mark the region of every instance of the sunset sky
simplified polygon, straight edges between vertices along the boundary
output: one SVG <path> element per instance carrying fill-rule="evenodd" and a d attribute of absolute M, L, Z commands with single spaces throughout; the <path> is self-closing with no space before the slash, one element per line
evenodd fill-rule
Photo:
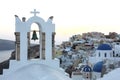
<path fill-rule="evenodd" d="M 47 21 L 48 17 L 50 16 L 54 16 L 53 23 L 55 23 L 56 31 L 56 40 L 55 38 L 56 44 L 58 44 L 69 39 L 69 37 L 75 34 L 81 34 L 84 32 L 91 32 L 93 31 L 102 32 L 106 34 L 107 34 L 110 32 L 115 32 L 120 33 L 120 0 L 1 0 L 0 3 L 0 39 L 7 39 L 14 40 L 15 22 L 14 14 L 15 16 L 15 14 L 19 16 L 20 18 L 25 17 L 28 19 L 30 17 L 34 15 L 29 12 L 34 10 L 32 9 L 35 9 L 41 13 L 37 15 Z"/>

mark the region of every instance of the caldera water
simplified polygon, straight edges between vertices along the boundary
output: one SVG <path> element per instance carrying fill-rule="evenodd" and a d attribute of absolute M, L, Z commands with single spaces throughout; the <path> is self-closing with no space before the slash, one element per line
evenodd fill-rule
<path fill-rule="evenodd" d="M 13 50 L 7 50 L 3 51 L 0 51 L 0 63 L 10 58 L 11 54 Z"/>

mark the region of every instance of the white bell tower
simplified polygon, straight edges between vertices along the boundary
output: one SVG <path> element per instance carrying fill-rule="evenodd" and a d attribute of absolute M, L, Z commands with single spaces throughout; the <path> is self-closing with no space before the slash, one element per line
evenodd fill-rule
<path fill-rule="evenodd" d="M 30 18 L 29 18 L 26 22 L 24 17 L 22 21 L 21 21 L 18 16 L 14 17 L 16 18 L 16 25 L 15 23 L 16 29 L 15 28 L 16 33 L 15 31 L 16 37 L 16 49 L 17 47 L 16 53 L 17 57 L 16 55 L 17 60 L 28 60 L 27 58 L 28 52 L 29 40 L 28 36 L 29 38 L 29 34 L 32 23 L 36 23 L 38 25 L 40 32 L 39 30 L 40 35 L 39 33 L 40 41 L 39 40 L 40 48 L 40 59 L 42 59 L 43 52 L 45 56 L 45 60 L 51 60 L 52 58 L 52 54 L 53 56 L 54 49 L 52 45 L 55 45 L 51 43 L 53 42 L 51 41 L 55 41 L 53 39 L 55 32 L 55 24 L 52 23 L 52 19 L 50 17 L 46 23 L 42 18 L 41 18 L 36 15 L 40 13 L 34 9 L 35 10 L 30 12 L 33 14 L 34 14 L 34 16 Z M 19 48 L 18 46 L 19 44 Z"/>
<path fill-rule="evenodd" d="M 53 76 L 57 74 L 55 74 L 57 72 L 57 73 L 60 72 L 61 74 L 65 74 L 63 70 L 62 71 L 59 65 L 59 60 L 57 59 L 53 59 L 52 57 L 54 50 L 54 40 L 55 28 L 55 24 L 52 23 L 52 18 L 54 17 L 49 17 L 47 21 L 45 21 L 40 17 L 37 16 L 37 13 L 40 13 L 34 9 L 34 10 L 32 13 L 35 14 L 26 21 L 26 19 L 24 16 L 21 21 L 20 19 L 16 14 L 15 17 L 15 29 L 16 43 L 16 59 L 14 60 L 10 60 L 9 67 L 9 69 L 4 69 L 2 75 L 0 75 L 0 79 L 3 80 L 32 80 L 34 79 L 41 80 L 41 76 L 42 78 L 42 80 L 44 79 L 45 80 L 46 76 L 49 78 L 46 74 L 47 73 Z M 31 27 L 32 23 L 36 23 L 38 26 L 40 31 L 39 32 L 39 40 L 40 48 L 39 46 L 40 52 L 40 58 L 34 59 L 28 59 L 28 51 L 30 42 L 30 38 L 29 34 L 31 30 Z M 42 58 L 42 55 L 45 54 L 45 59 Z M 50 73 L 53 69 L 55 72 L 55 73 Z M 55 80 L 58 78 L 51 77 Z M 45 73 L 44 77 L 43 74 L 43 73 Z M 68 80 L 70 79 L 65 78 Z M 55 70 L 59 70 L 57 71 Z M 61 77 L 60 79 L 62 79 Z M 52 78 L 51 80 L 53 80 Z"/>

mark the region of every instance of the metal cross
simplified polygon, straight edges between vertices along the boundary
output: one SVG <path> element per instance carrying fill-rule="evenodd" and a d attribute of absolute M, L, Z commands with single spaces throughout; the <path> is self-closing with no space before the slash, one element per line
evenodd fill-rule
<path fill-rule="evenodd" d="M 31 14 L 34 14 L 35 17 L 37 13 L 38 14 L 41 13 L 35 10 L 37 9 L 34 9 L 34 11 L 31 11 Z"/>

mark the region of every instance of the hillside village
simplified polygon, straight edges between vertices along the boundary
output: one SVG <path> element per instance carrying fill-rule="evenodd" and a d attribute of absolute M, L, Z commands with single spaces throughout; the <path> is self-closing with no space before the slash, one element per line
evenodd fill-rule
<path fill-rule="evenodd" d="M 114 32 L 110 32 L 109 35 L 104 35 L 104 33 L 96 32 L 90 32 L 86 33 L 83 33 L 81 36 L 80 34 L 71 36 L 69 39 L 69 41 L 65 41 L 61 44 L 60 45 L 56 45 L 55 50 L 56 50 L 55 53 L 57 54 L 53 55 L 53 58 L 58 58 L 60 62 L 60 67 L 64 69 L 68 76 L 73 80 L 96 80 L 102 78 L 106 75 L 112 71 L 113 71 L 120 67 L 120 50 L 119 52 L 120 46 L 120 35 Z M 32 46 L 28 53 L 29 53 L 28 56 L 30 59 L 35 58 L 39 58 L 39 53 L 38 55 L 39 49 L 39 45 L 34 45 L 36 46 Z M 1 63 L 0 65 L 2 65 L 1 68 L 2 66 L 4 67 L 0 69 L 1 70 L 0 73 L 2 73 L 3 68 L 8 68 L 9 66 L 9 60 L 11 59 L 15 59 L 15 53 L 14 51 L 11 55 L 10 59 L 6 61 Z"/>
<path fill-rule="evenodd" d="M 62 45 L 57 45 L 56 50 L 56 54 L 61 54 L 63 55 L 57 57 L 60 59 L 60 66 L 65 69 L 65 70 L 73 80 L 96 80 L 103 77 L 105 75 L 111 71 L 115 69 L 120 67 L 120 35 L 114 32 L 110 32 L 109 35 L 105 35 L 104 33 L 96 32 L 89 32 L 87 33 L 83 33 L 82 35 L 78 34 L 79 35 L 74 35 L 68 39 L 70 40 L 68 41 L 66 41 L 61 44 Z"/>

